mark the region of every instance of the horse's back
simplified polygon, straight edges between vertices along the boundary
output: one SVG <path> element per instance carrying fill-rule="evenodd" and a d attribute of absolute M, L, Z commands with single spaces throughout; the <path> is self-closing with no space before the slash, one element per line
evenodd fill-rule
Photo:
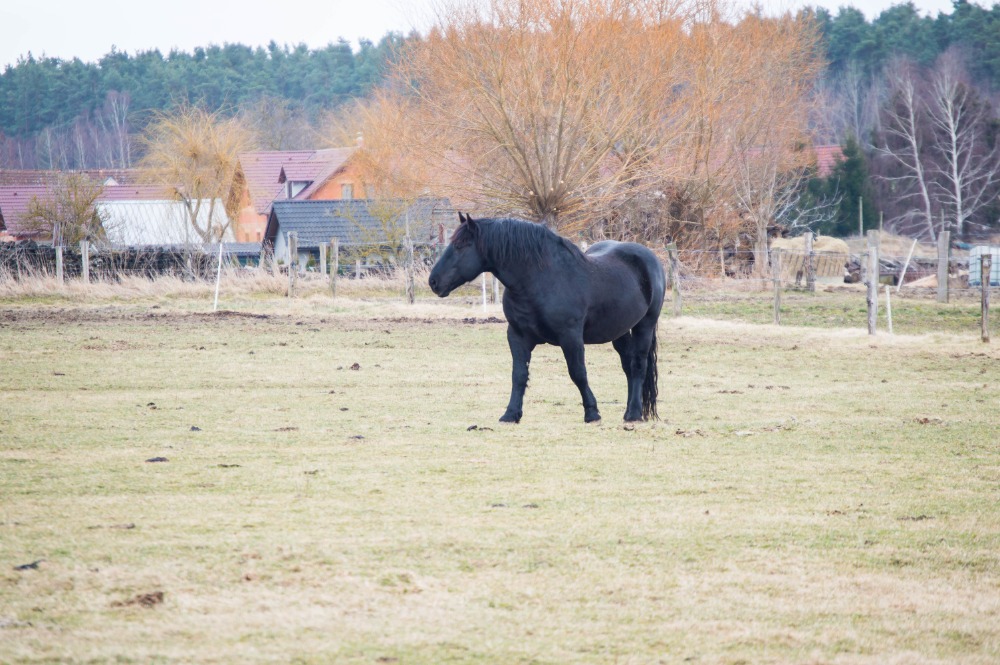
<path fill-rule="evenodd" d="M 584 330 L 585 342 L 590 343 L 603 343 L 611 341 L 626 333 L 642 320 L 648 318 L 657 319 L 662 305 L 665 287 L 665 277 L 658 259 L 648 248 L 638 244 L 613 241 L 602 241 L 589 248 L 585 255 L 590 266 L 587 313 Z"/>
<path fill-rule="evenodd" d="M 594 244 L 587 251 L 585 255 L 601 273 L 602 279 L 612 278 L 610 282 L 617 282 L 613 275 L 626 276 L 630 275 L 639 280 L 639 284 L 650 305 L 655 307 L 657 311 L 662 303 L 666 282 L 664 270 L 658 258 L 649 248 L 637 243 L 606 240 Z"/>

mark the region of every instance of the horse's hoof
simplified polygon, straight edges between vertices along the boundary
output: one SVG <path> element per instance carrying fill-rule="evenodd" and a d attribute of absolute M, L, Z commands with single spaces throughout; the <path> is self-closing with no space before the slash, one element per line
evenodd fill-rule
<path fill-rule="evenodd" d="M 595 423 L 600 422 L 601 418 L 600 413 L 591 414 L 585 415 L 585 423 Z"/>
<path fill-rule="evenodd" d="M 520 420 L 521 416 L 516 416 L 505 414 L 499 418 L 499 422 L 503 423 L 512 424 L 518 424 Z"/>

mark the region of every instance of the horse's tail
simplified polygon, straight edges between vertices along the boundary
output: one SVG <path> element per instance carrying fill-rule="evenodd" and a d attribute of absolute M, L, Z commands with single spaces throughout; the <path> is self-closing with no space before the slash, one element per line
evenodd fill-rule
<path fill-rule="evenodd" d="M 642 388 L 642 410 L 643 420 L 647 420 L 651 419 L 658 420 L 656 405 L 658 389 L 657 388 L 658 377 L 657 360 L 657 326 L 654 324 L 651 344 L 648 352 L 646 374 Z"/>

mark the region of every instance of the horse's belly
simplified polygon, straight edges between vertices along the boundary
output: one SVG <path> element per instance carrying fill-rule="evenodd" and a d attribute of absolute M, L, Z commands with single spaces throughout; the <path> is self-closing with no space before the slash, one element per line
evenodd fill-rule
<path fill-rule="evenodd" d="M 638 301 L 632 303 L 616 303 L 611 307 L 592 307 L 588 313 L 584 326 L 583 336 L 585 344 L 600 344 L 610 342 L 629 332 L 645 315 L 647 310 L 645 303 Z"/>

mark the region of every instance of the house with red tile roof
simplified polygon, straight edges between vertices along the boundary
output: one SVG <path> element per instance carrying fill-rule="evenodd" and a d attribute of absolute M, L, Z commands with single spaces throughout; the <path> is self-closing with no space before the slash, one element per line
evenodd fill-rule
<path fill-rule="evenodd" d="M 841 146 L 837 144 L 819 145 L 813 147 L 816 157 L 817 171 L 817 175 L 824 178 L 829 176 L 838 163 L 844 160 L 843 152 Z"/>
<path fill-rule="evenodd" d="M 359 172 L 350 162 L 357 147 L 338 148 L 315 150 L 261 151 L 242 153 L 239 157 L 239 164 L 230 193 L 232 199 L 238 201 L 238 213 L 235 221 L 237 241 L 258 242 L 263 240 L 272 203 L 284 200 L 338 200 L 360 198 L 364 187 Z"/>

